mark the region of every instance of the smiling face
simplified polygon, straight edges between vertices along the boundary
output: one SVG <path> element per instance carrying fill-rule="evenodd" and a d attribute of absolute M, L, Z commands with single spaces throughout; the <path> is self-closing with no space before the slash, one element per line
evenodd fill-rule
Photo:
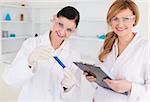
<path fill-rule="evenodd" d="M 135 23 L 135 15 L 133 15 L 133 12 L 129 9 L 125 9 L 121 11 L 117 14 L 118 15 L 113 16 L 110 21 L 110 25 L 112 29 L 118 36 L 119 37 L 130 36 L 131 33 L 132 35 L 132 30 L 133 26 Z"/>
<path fill-rule="evenodd" d="M 65 40 L 65 39 L 70 37 L 71 34 L 75 31 L 76 27 L 75 21 L 74 20 L 70 20 L 64 17 L 60 16 L 59 18 L 55 17 L 53 21 L 53 24 L 51 36 L 53 39 L 61 41 Z"/>

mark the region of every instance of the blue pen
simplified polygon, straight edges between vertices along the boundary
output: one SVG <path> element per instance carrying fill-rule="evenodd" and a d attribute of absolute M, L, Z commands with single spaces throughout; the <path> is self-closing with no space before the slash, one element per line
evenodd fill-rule
<path fill-rule="evenodd" d="M 57 62 L 63 69 L 66 67 L 63 63 L 57 56 L 53 56 L 53 57 Z"/>

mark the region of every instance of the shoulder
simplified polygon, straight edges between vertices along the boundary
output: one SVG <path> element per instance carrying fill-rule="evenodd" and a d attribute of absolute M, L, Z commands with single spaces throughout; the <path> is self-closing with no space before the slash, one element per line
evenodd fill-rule
<path fill-rule="evenodd" d="M 49 33 L 47 31 L 46 33 L 37 37 L 31 37 L 26 40 L 23 42 L 23 46 L 29 46 L 33 47 L 33 48 L 38 46 L 42 44 L 44 43 L 42 42 L 44 42 L 48 39 L 48 35 Z"/>
<path fill-rule="evenodd" d="M 133 43 L 135 44 L 133 49 L 134 49 L 135 52 L 144 57 L 148 56 L 149 51 L 148 53 L 149 49 L 150 51 L 150 43 L 148 39 L 146 39 L 139 35 L 136 39 L 137 40 Z"/>
<path fill-rule="evenodd" d="M 29 46 L 34 47 L 36 43 L 36 39 L 38 38 L 32 37 L 31 37 L 27 39 L 23 42 L 23 47 L 31 47 Z"/>
<path fill-rule="evenodd" d="M 34 44 L 35 38 L 33 37 L 29 37 L 31 38 L 26 39 L 23 43 L 24 46 Z"/>
<path fill-rule="evenodd" d="M 133 40 L 135 40 L 133 44 L 134 44 L 134 45 L 138 50 L 139 48 L 142 49 L 148 47 L 149 42 L 148 39 L 146 39 L 140 35 L 136 35 L 136 38 Z"/>

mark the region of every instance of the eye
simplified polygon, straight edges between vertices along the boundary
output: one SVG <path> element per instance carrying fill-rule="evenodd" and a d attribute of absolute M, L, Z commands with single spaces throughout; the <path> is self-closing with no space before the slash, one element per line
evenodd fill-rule
<path fill-rule="evenodd" d="M 117 17 L 113 17 L 112 20 L 113 21 L 118 21 L 118 18 Z"/>
<path fill-rule="evenodd" d="M 124 17 L 123 20 L 125 21 L 129 21 L 131 19 L 128 17 Z"/>
<path fill-rule="evenodd" d="M 73 31 L 70 27 L 69 29 L 68 27 L 67 32 L 71 32 L 70 33 Z"/>
<path fill-rule="evenodd" d="M 63 24 L 59 22 L 58 25 L 63 28 Z"/>

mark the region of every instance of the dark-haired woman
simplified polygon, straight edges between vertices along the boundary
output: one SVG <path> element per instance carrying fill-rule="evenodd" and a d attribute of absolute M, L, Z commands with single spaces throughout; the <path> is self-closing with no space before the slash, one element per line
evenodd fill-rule
<path fill-rule="evenodd" d="M 18 99 L 18 102 L 71 102 L 76 100 L 77 98 L 77 94 L 79 86 L 78 84 L 79 82 L 78 78 L 79 76 L 78 68 L 71 62 L 76 61 L 78 61 L 80 58 L 79 54 L 78 54 L 74 51 L 70 49 L 69 44 L 67 39 L 74 33 L 78 25 L 80 18 L 79 12 L 73 7 L 69 6 L 66 6 L 58 12 L 56 16 L 53 16 L 52 23 L 53 24 L 51 30 L 47 32 L 43 35 L 35 38 L 30 38 L 25 41 L 22 46 L 13 62 L 10 67 L 6 69 L 3 75 L 3 80 L 10 85 L 17 86 L 22 86 L 22 89 Z M 60 61 L 57 60 L 59 59 Z M 61 61 L 62 63 L 59 62 Z"/>

